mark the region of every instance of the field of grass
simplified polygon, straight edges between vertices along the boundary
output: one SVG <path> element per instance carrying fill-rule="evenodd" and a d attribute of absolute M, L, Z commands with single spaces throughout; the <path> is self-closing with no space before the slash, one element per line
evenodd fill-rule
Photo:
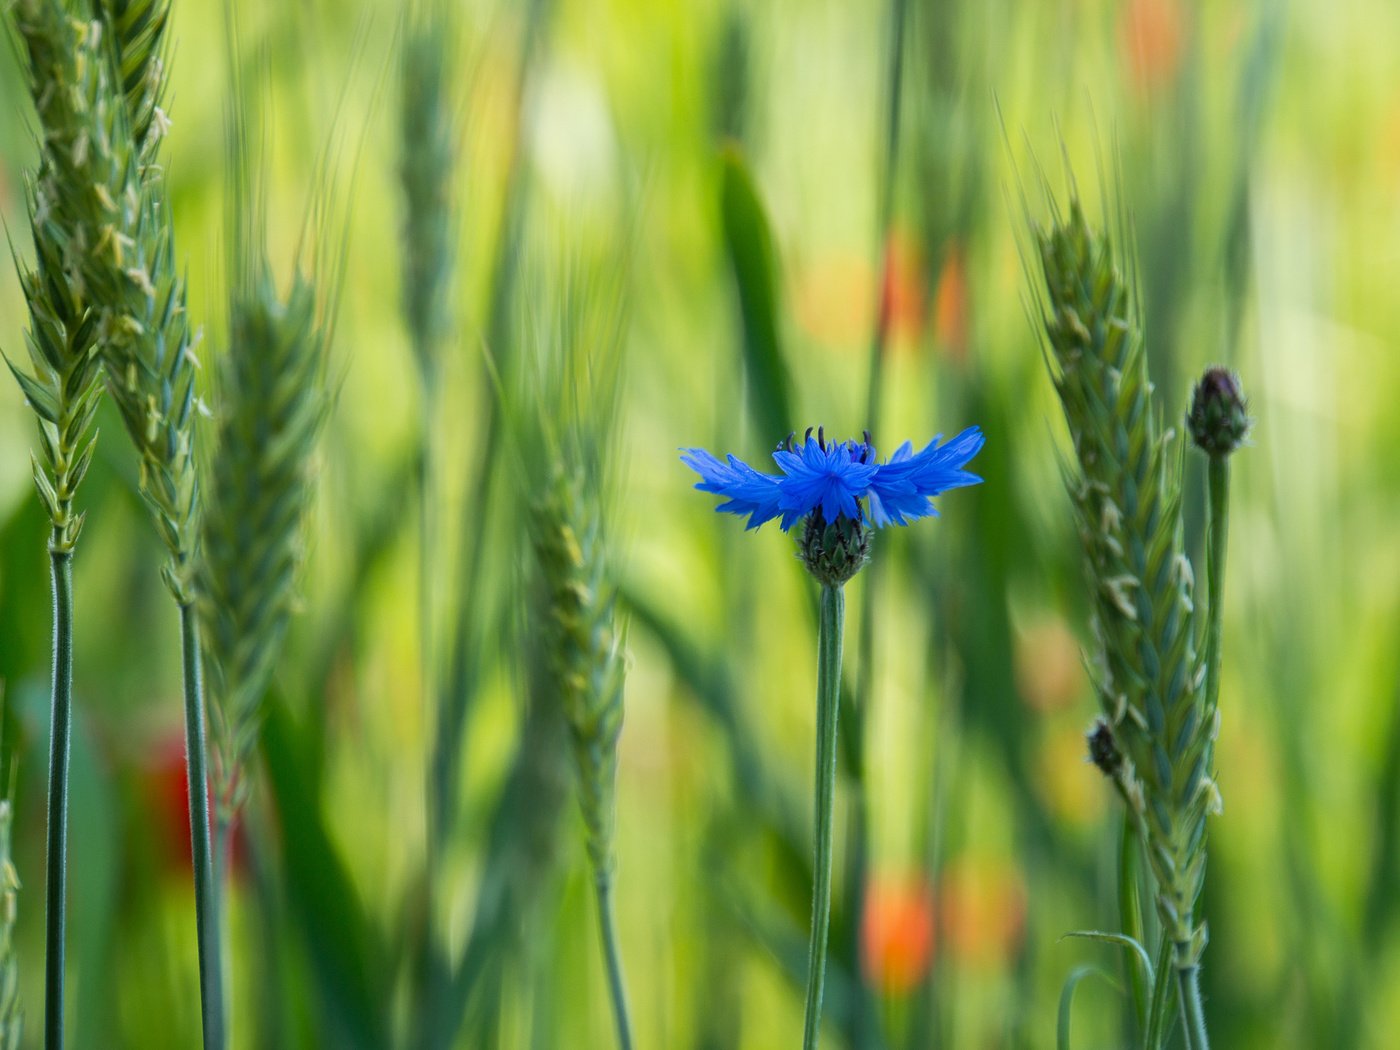
<path fill-rule="evenodd" d="M 981 426 L 980 484 L 938 497 L 939 518 L 875 532 L 872 563 L 849 584 L 824 1046 L 871 1048 L 1055 1048 L 1062 989 L 1079 966 L 1101 969 L 1074 992 L 1072 1047 L 1138 1047 L 1126 952 L 1067 932 L 1118 929 L 1123 805 L 1084 749 L 1099 703 L 1086 665 L 1092 604 L 1062 469 L 1073 453 L 1042 345 L 1033 231 L 1075 180 L 1093 224 L 1132 230 L 1122 261 L 1140 291 L 1143 335 L 1164 427 L 1179 427 L 1202 368 L 1220 362 L 1240 373 L 1254 426 L 1235 456 L 1216 769 L 1224 810 L 1209 819 L 1201 986 L 1213 1045 L 1231 1050 L 1391 1047 L 1400 1017 L 1400 354 L 1400 7 L 1377 0 L 930 0 L 653 3 L 642 0 L 470 0 L 424 31 L 391 0 L 238 3 L 235 27 L 216 0 L 173 0 L 162 166 L 191 330 L 202 329 L 193 424 L 205 502 L 217 508 L 215 438 L 237 409 L 226 366 L 240 308 L 242 221 L 286 298 L 298 265 L 315 283 L 327 412 L 305 444 L 314 491 L 281 580 L 294 580 L 286 632 L 248 725 L 243 800 L 226 855 L 229 1046 L 603 1048 L 616 1044 L 594 894 L 596 870 L 607 870 L 637 1047 L 794 1048 L 801 1038 L 810 904 L 818 601 L 790 534 L 715 514 L 681 451 L 731 452 L 760 469 L 787 432 L 871 433 L 882 451 Z M 202 1045 L 178 616 L 118 405 L 104 397 L 75 556 L 66 1042 L 84 1048 Z M 32 481 L 35 417 L 8 376 L 0 382 L 0 674 L 17 914 L 12 943 L 26 1046 L 44 1046 L 45 858 L 52 630 L 47 514 Z M 626 670 L 610 869 L 580 814 L 576 786 L 609 779 L 576 755 L 553 695 L 578 650 Z M 24 186 L 39 161 L 20 46 L 0 49 L 0 212 L 21 262 L 34 256 Z M 549 558 L 560 521 L 581 536 L 582 634 L 541 613 L 580 593 Z M 1204 457 L 1186 455 L 1183 545 L 1204 579 Z M 26 298 L 12 267 L 0 267 L 0 350 L 25 363 Z M 427 225 L 406 225 L 405 177 L 427 182 Z M 251 159 L 230 155 L 229 121 L 252 131 Z"/>

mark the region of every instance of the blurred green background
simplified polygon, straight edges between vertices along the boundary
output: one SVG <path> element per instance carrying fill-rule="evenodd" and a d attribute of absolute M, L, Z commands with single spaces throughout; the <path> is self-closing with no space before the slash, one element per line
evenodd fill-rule
<path fill-rule="evenodd" d="M 1237 457 L 1218 765 L 1225 810 L 1211 825 L 1204 992 L 1218 1047 L 1389 1047 L 1400 1018 L 1400 543 L 1400 356 L 1400 72 L 1400 7 L 1379 1 L 941 0 L 894 3 L 541 1 L 464 4 L 455 52 L 461 121 L 459 265 L 440 431 L 443 651 L 460 607 L 471 610 L 473 673 L 441 941 L 455 951 L 467 937 L 497 836 L 527 831 L 504 787 L 520 764 L 519 533 L 506 463 L 479 470 L 489 371 L 548 306 L 550 260 L 601 269 L 627 258 L 619 545 L 633 659 L 619 779 L 618 916 L 640 1046 L 772 1048 L 796 1043 L 806 936 L 815 649 L 810 583 L 776 527 L 749 534 L 693 490 L 676 449 L 697 444 L 758 462 L 788 428 L 774 391 L 751 365 L 722 204 L 750 186 L 771 230 L 776 296 L 771 342 L 784 359 L 792 424 L 857 434 L 867 425 L 872 333 L 882 307 L 890 323 L 874 439 L 884 449 L 981 424 L 983 485 L 941 499 L 942 519 L 877 536 L 876 564 L 849 587 L 847 673 L 864 709 L 867 901 L 838 873 L 827 1042 L 836 1047 L 1052 1047 L 1061 984 L 1083 962 L 1121 970 L 1112 948 L 1060 935 L 1116 925 L 1117 803 L 1084 758 L 1082 734 L 1096 708 L 1079 656 L 1088 634 L 1076 543 L 1056 461 L 1065 437 L 1026 304 L 1021 197 L 1039 158 L 1058 187 L 1062 141 L 1089 202 L 1105 194 L 1133 215 L 1153 374 L 1167 416 L 1183 411 L 1193 375 L 1217 360 L 1240 370 L 1256 417 L 1255 445 Z M 265 60 L 270 252 L 287 274 L 326 151 L 350 230 L 335 365 L 344 382 L 324 447 L 303 604 L 270 699 L 268 758 L 233 863 L 233 1019 L 237 1047 L 395 1045 L 412 1020 L 410 947 L 420 934 L 428 725 L 421 700 L 414 477 L 421 404 L 400 308 L 398 3 L 241 3 L 242 52 Z M 78 560 L 71 936 L 73 1047 L 195 1047 L 198 1013 L 174 612 L 159 583 L 157 544 L 130 484 L 136 466 L 106 408 Z M 39 1034 L 49 609 L 44 518 L 28 477 L 33 421 L 13 383 L 0 382 L 0 670 L 16 789 L 20 961 L 30 1040 Z M 490 967 L 500 994 L 467 1018 L 456 1046 L 607 1047 L 611 1040 L 586 859 L 570 801 L 538 881 Z M 176 0 L 169 156 L 176 229 L 209 364 L 221 351 L 226 44 L 222 4 Z M 22 195 L 32 119 L 12 48 L 0 51 L 0 211 L 21 254 L 30 246 Z M 1090 980 L 1076 999 L 1076 1047 L 1123 1046 L 1122 996 Z M 462 522 L 482 522 L 487 570 L 470 596 L 453 594 Z M 0 347 L 20 355 L 24 310 L 12 269 L 0 266 Z M 1193 461 L 1187 522 L 1198 549 L 1202 495 Z M 888 166 L 894 54 L 901 57 L 893 169 Z M 854 824 L 842 820 L 837 857 L 850 856 Z"/>

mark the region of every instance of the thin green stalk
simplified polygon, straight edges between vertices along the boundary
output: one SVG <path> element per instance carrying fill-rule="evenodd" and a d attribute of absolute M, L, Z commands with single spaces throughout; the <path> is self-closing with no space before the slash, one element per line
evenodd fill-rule
<path fill-rule="evenodd" d="M 68 774 L 71 744 L 72 618 L 72 555 L 70 550 L 53 549 L 51 553 L 53 600 L 53 654 L 46 889 L 45 1050 L 61 1050 L 64 1042 L 64 990 L 65 964 L 67 831 L 68 825 Z M 54 543 L 61 541 L 60 530 L 55 529 Z"/>
<path fill-rule="evenodd" d="M 1206 651 L 1205 712 L 1215 712 L 1218 702 L 1222 656 L 1223 614 L 1223 592 L 1229 513 L 1229 473 L 1228 454 L 1208 456 L 1207 584 L 1208 592 Z M 1188 1050 L 1208 1050 L 1209 1044 L 1199 985 L 1199 965 L 1191 963 L 1177 966 L 1180 1003 Z"/>
<path fill-rule="evenodd" d="M 1229 469 L 1228 456 L 1211 455 L 1208 461 L 1208 507 L 1207 558 L 1208 620 L 1206 644 L 1206 674 L 1205 689 L 1206 711 L 1214 711 L 1218 702 L 1222 656 L 1223 612 L 1223 594 L 1229 513 Z"/>
<path fill-rule="evenodd" d="M 1190 965 L 1177 968 L 1178 986 L 1185 1040 L 1187 1050 L 1209 1050 L 1209 1041 L 1207 1035 L 1199 986 L 1199 965 Z"/>
<path fill-rule="evenodd" d="M 1156 964 L 1155 981 L 1148 1013 L 1147 1027 L 1143 1045 L 1145 1050 L 1161 1050 L 1170 1035 L 1169 1028 L 1173 1004 L 1175 985 L 1170 979 L 1172 946 L 1169 940 L 1163 936 Z"/>
<path fill-rule="evenodd" d="M 620 1050 L 632 1050 L 633 1042 L 618 940 L 616 930 L 612 894 L 612 880 L 610 872 L 600 872 L 595 881 L 599 924 L 606 963 L 611 1001 L 615 1019 Z"/>
<path fill-rule="evenodd" d="M 197 614 L 192 602 L 179 605 L 182 640 L 189 808 L 196 908 L 203 1043 L 205 1050 L 223 1050 L 226 1044 L 222 939 L 220 925 L 221 910 L 219 885 L 215 879 L 210 823 L 201 655 Z"/>
<path fill-rule="evenodd" d="M 839 709 L 844 613 L 844 594 L 841 586 L 827 584 L 822 587 L 820 608 L 817 701 L 817 756 L 815 774 L 815 814 L 814 881 L 804 1029 L 804 1050 L 815 1050 L 818 1043 L 825 975 L 830 909 L 834 802 L 836 773 L 837 725 Z"/>

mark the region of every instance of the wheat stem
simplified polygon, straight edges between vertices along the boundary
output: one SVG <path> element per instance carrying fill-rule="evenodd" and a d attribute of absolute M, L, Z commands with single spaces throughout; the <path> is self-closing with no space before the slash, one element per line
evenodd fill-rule
<path fill-rule="evenodd" d="M 196 908 L 203 1043 L 205 1050 L 223 1050 L 226 1043 L 223 992 L 223 959 L 220 923 L 220 888 L 214 877 L 214 866 L 209 819 L 209 800 L 201 654 L 198 620 L 193 603 L 180 603 L 179 608 L 181 626 L 189 808 Z"/>
<path fill-rule="evenodd" d="M 1169 1020 L 1172 1014 L 1174 983 L 1170 980 L 1172 947 L 1169 940 L 1163 936 L 1156 965 L 1154 986 L 1149 1007 L 1146 1033 L 1143 1045 L 1146 1050 L 1161 1050 L 1169 1034 Z"/>
<path fill-rule="evenodd" d="M 1137 839 L 1137 826 L 1132 810 L 1125 807 L 1119 859 L 1119 900 L 1121 932 L 1139 942 L 1143 942 L 1143 935 L 1139 886 L 1140 868 Z M 1147 1023 L 1148 1005 L 1146 982 L 1147 974 L 1140 968 L 1137 959 L 1132 959 L 1127 966 L 1133 1009 L 1139 1031 L 1144 1031 Z"/>
<path fill-rule="evenodd" d="M 825 978 L 830 909 L 834 803 L 844 614 L 844 592 L 840 585 L 823 585 L 821 594 L 819 632 L 817 702 L 818 713 L 815 782 L 815 821 L 814 876 L 804 1029 L 804 1050 L 816 1050 L 818 1040 Z"/>
<path fill-rule="evenodd" d="M 68 813 L 68 773 L 71 745 L 72 612 L 72 551 L 53 549 L 51 553 L 53 601 L 53 659 L 49 782 L 47 827 L 45 1013 L 45 1050 L 61 1050 L 64 1042 L 64 1001 L 66 910 L 66 868 Z M 60 529 L 54 528 L 55 543 L 60 539 Z"/>
<path fill-rule="evenodd" d="M 611 871 L 598 871 L 595 881 L 599 927 L 605 958 L 611 1002 L 617 1029 L 619 1050 L 632 1050 L 633 1041 L 613 905 L 613 883 Z"/>
<path fill-rule="evenodd" d="M 1199 965 L 1192 964 L 1177 968 L 1178 985 L 1185 1041 L 1187 1050 L 1209 1050 L 1209 1041 L 1207 1035 L 1199 985 Z M 1183 945 L 1179 950 L 1188 950 L 1190 945 Z"/>
<path fill-rule="evenodd" d="M 1205 698 L 1207 711 L 1215 711 L 1218 702 L 1222 657 L 1223 615 L 1223 591 L 1229 518 L 1229 456 L 1213 456 L 1208 459 L 1208 514 L 1207 559 L 1208 623 L 1207 628 Z"/>

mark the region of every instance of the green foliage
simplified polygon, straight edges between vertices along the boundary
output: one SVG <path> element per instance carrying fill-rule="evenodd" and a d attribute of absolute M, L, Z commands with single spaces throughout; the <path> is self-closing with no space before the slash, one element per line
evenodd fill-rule
<path fill-rule="evenodd" d="M 13 803 L 8 795 L 0 801 L 0 1050 L 20 1050 L 23 1016 L 20 1003 L 19 970 L 14 934 L 18 908 L 19 878 L 11 858 L 13 813 Z"/>
<path fill-rule="evenodd" d="M 740 147 L 730 144 L 721 153 L 720 209 L 724 242 L 736 284 L 742 319 L 742 344 L 751 416 L 760 435 L 775 444 L 794 427 L 791 399 L 791 379 L 783 357 L 779 325 L 779 281 L 778 262 L 768 217 Z"/>

